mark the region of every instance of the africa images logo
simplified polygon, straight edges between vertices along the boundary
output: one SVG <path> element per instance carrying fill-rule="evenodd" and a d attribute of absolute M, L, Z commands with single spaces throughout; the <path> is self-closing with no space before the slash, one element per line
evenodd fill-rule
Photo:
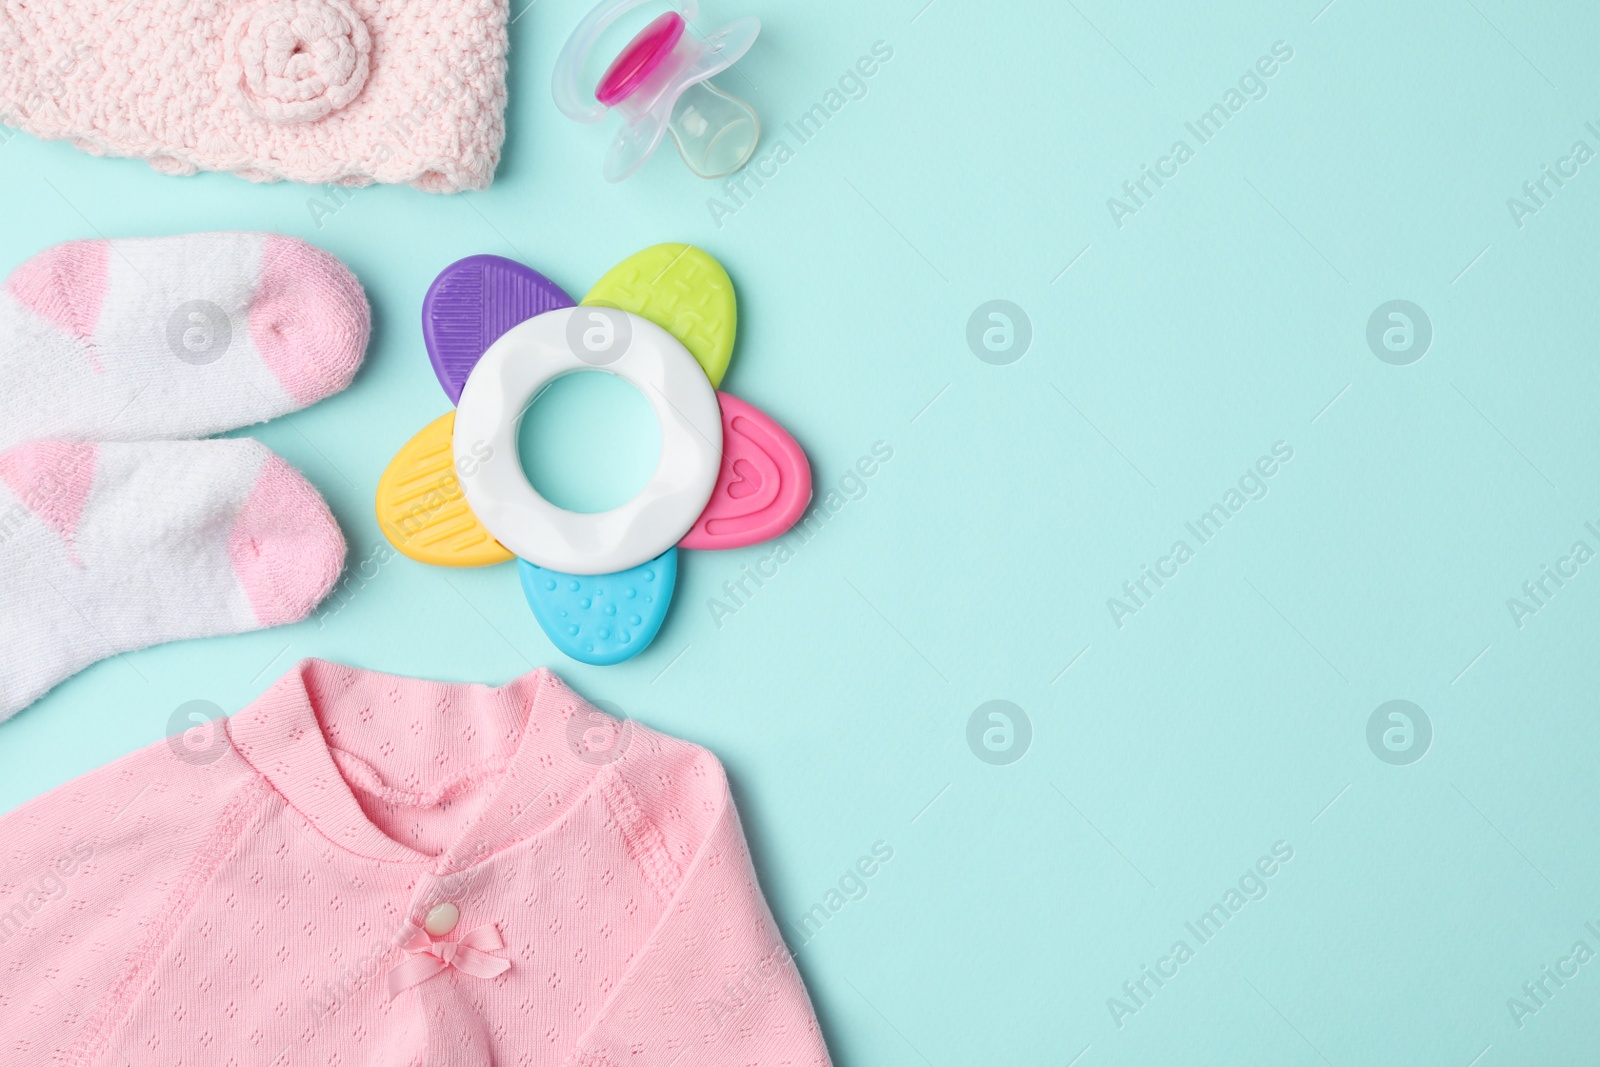
<path fill-rule="evenodd" d="M 1167 952 L 1150 965 L 1143 965 L 1137 976 L 1123 983 L 1119 996 L 1108 997 L 1106 1005 L 1116 1029 L 1123 1030 L 1127 1019 L 1137 1014 L 1170 982 L 1178 977 L 1183 967 L 1196 957 L 1198 951 L 1220 935 L 1227 925 L 1250 903 L 1265 900 L 1270 891 L 1269 882 L 1294 859 L 1294 847 L 1285 840 L 1278 840 L 1237 878 L 1212 905 L 1184 925 L 1185 934 L 1174 941 Z"/>
<path fill-rule="evenodd" d="M 1233 117 L 1243 111 L 1248 102 L 1263 100 L 1269 93 L 1268 83 L 1295 55 L 1293 47 L 1280 39 L 1271 46 L 1270 55 L 1262 55 L 1216 101 L 1193 120 L 1183 123 L 1188 135 L 1175 138 L 1167 153 L 1156 159 L 1153 165 L 1141 165 L 1139 175 L 1122 183 L 1121 196 L 1108 197 L 1106 206 L 1112 220 L 1120 231 L 1126 220 L 1148 205 L 1158 191 L 1180 174 L 1182 166 L 1194 159 L 1198 150 L 1219 135 Z"/>
<path fill-rule="evenodd" d="M 1125 627 L 1126 620 L 1149 606 L 1156 594 L 1181 573 L 1181 568 L 1195 557 L 1199 548 L 1203 547 L 1220 534 L 1225 524 L 1244 510 L 1247 504 L 1267 498 L 1270 491 L 1269 480 L 1279 473 L 1294 457 L 1294 449 L 1287 441 L 1279 440 L 1271 446 L 1270 455 L 1264 454 L 1242 472 L 1236 483 L 1225 490 L 1218 499 L 1192 520 L 1185 522 L 1184 529 L 1191 536 L 1176 539 L 1166 554 L 1156 559 L 1153 564 L 1143 564 L 1138 575 L 1123 584 L 1121 596 L 1107 597 L 1106 606 L 1112 622 L 1119 631 Z"/>

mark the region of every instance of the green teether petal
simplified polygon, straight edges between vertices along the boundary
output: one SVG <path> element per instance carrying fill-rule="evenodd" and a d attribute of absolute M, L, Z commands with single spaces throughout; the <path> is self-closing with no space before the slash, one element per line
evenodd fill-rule
<path fill-rule="evenodd" d="M 736 301 L 731 280 L 722 266 L 706 252 L 684 243 L 659 244 L 630 256 L 603 276 L 580 302 L 584 305 L 610 307 L 636 314 L 660 326 L 680 341 L 701 365 L 714 387 L 720 386 L 733 352 L 737 324 Z"/>

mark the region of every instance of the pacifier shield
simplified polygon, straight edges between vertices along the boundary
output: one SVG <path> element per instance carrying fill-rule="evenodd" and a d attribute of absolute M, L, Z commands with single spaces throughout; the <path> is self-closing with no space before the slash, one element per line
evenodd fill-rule
<path fill-rule="evenodd" d="M 668 11 L 653 21 L 632 40 L 607 68 L 595 90 L 596 101 L 611 108 L 645 85 L 648 78 L 669 56 L 673 47 L 683 35 L 685 23 L 683 17 L 675 11 Z"/>
<path fill-rule="evenodd" d="M 538 623 L 560 651 L 578 661 L 593 665 L 612 665 L 634 657 L 652 642 L 661 626 L 671 602 L 677 573 L 678 550 L 675 546 L 662 555 L 630 570 L 611 574 L 582 576 L 553 571 L 519 559 L 518 568 L 524 592 Z"/>

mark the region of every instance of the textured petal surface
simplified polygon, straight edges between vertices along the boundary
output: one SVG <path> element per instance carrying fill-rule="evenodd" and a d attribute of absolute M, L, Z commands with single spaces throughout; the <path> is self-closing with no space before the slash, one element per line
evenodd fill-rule
<path fill-rule="evenodd" d="M 538 314 L 573 305 L 574 301 L 559 286 L 525 265 L 495 255 L 476 255 L 454 262 L 437 276 L 423 300 L 422 319 L 424 341 L 437 377 L 452 403 L 457 403 L 466 379 L 486 349 L 511 327 Z"/>
<path fill-rule="evenodd" d="M 579 661 L 594 665 L 611 665 L 630 659 L 649 645 L 658 633 L 671 601 L 676 581 L 678 550 L 676 546 L 659 557 L 630 570 L 604 575 L 578 576 L 549 570 L 519 559 L 518 564 L 524 592 L 542 628 L 560 651 Z"/>
<path fill-rule="evenodd" d="M 401 448 L 378 481 L 376 512 L 384 535 L 399 552 L 420 562 L 449 567 L 477 567 L 510 561 L 514 556 L 489 534 L 468 506 L 455 469 L 452 440 L 456 413 L 450 412 L 428 425 Z"/>
<path fill-rule="evenodd" d="M 636 314 L 662 327 L 683 343 L 705 371 L 713 386 L 720 386 L 732 356 L 737 326 L 736 300 L 731 279 L 719 262 L 702 250 L 686 244 L 670 243 L 657 245 L 634 254 L 607 272 L 584 297 L 582 305 L 611 307 Z"/>
<path fill-rule="evenodd" d="M 678 545 L 688 549 L 732 549 L 760 543 L 785 533 L 800 518 L 811 499 L 812 481 L 809 465 L 801 447 L 778 423 L 752 405 L 726 393 L 718 393 L 723 422 L 723 459 L 718 481 L 705 511 Z"/>

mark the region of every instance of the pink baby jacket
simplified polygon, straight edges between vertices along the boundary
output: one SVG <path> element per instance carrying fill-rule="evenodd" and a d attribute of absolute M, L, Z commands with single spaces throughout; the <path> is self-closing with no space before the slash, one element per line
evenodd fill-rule
<path fill-rule="evenodd" d="M 0 1062 L 7 1067 L 723 1067 L 826 1067 L 828 1059 L 807 994 L 759 889 L 722 767 L 706 750 L 598 712 L 543 669 L 500 688 L 410 680 L 308 659 L 234 717 L 134 753 L 0 817 Z"/>

